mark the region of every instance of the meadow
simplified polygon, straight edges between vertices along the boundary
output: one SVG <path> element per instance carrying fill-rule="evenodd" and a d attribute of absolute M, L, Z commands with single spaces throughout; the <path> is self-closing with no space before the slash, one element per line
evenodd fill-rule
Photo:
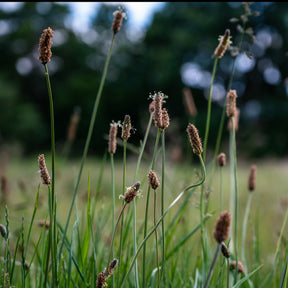
<path fill-rule="evenodd" d="M 78 159 L 63 155 L 56 150 L 53 98 L 53 85 L 50 81 L 48 67 L 53 58 L 51 51 L 53 31 L 50 27 L 44 30 L 40 40 L 39 56 L 45 75 L 50 106 L 51 151 L 45 151 L 28 158 L 10 155 L 1 159 L 1 224 L 1 272 L 0 287 L 221 287 L 287 287 L 287 257 L 288 245 L 285 230 L 288 213 L 288 201 L 285 183 L 288 167 L 287 162 L 271 159 L 256 160 L 242 159 L 237 153 L 238 114 L 237 109 L 237 91 L 231 89 L 233 69 L 219 128 L 218 138 L 213 151 L 208 151 L 207 145 L 211 118 L 211 96 L 218 63 L 231 44 L 230 30 L 226 30 L 214 52 L 214 64 L 208 101 L 205 131 L 198 131 L 192 118 L 182 130 L 187 132 L 187 144 L 191 152 L 184 161 L 178 163 L 172 160 L 166 149 L 165 132 L 169 128 L 170 120 L 164 104 L 170 99 L 161 91 L 150 94 L 150 101 L 147 105 L 148 121 L 144 139 L 132 150 L 129 142 L 133 135 L 133 119 L 123 110 L 123 118 L 117 122 L 111 121 L 106 151 L 103 151 L 103 158 L 93 158 L 88 152 L 103 88 L 109 68 L 115 37 L 121 37 L 120 30 L 125 13 L 121 10 L 116 10 L 112 27 L 113 35 L 93 109 L 82 158 Z M 225 120 L 230 121 L 229 138 L 225 151 L 220 151 L 220 143 Z M 244 28 L 251 14 L 248 3 L 244 3 L 245 13 L 242 19 Z M 76 141 L 74 133 L 67 141 L 70 146 Z M 156 144 L 147 151 L 147 139 Z M 243 29 L 241 33 L 251 35 L 251 31 Z M 242 47 L 240 41 L 234 52 Z"/>

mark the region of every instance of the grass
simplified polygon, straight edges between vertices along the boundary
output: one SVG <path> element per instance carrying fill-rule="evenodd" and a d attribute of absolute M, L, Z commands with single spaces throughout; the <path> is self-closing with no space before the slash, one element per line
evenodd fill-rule
<path fill-rule="evenodd" d="M 180 164 L 173 163 L 166 152 L 165 130 L 169 128 L 169 117 L 162 105 L 167 97 L 161 92 L 155 93 L 152 98 L 154 104 L 149 109 L 150 119 L 146 129 L 144 141 L 132 151 L 129 141 L 131 126 L 118 124 L 122 131 L 123 140 L 109 135 L 109 140 L 118 140 L 117 158 L 112 151 L 109 159 L 107 151 L 103 151 L 103 159 L 93 159 L 88 153 L 91 138 L 111 56 L 115 35 L 119 32 L 124 14 L 122 10 L 116 12 L 112 27 L 113 35 L 92 113 L 82 158 L 72 160 L 55 152 L 52 89 L 49 79 L 47 63 L 51 60 L 45 53 L 51 48 L 42 47 L 42 57 L 45 70 L 50 102 L 51 132 L 51 151 L 46 153 L 46 162 L 52 178 L 52 183 L 41 184 L 37 163 L 38 154 L 27 159 L 11 158 L 6 167 L 2 168 L 5 173 L 2 177 L 1 195 L 5 202 L 0 212 L 1 236 L 0 287 L 78 287 L 179 287 L 283 287 L 287 281 L 287 258 L 288 244 L 285 230 L 288 213 L 285 183 L 288 168 L 285 162 L 262 161 L 244 162 L 237 152 L 236 137 L 236 119 L 227 113 L 233 122 L 227 152 L 229 160 L 220 170 L 215 161 L 219 151 L 226 107 L 224 106 L 216 143 L 210 159 L 206 159 L 211 115 L 211 99 L 217 63 L 221 59 L 230 40 L 230 31 L 226 30 L 217 48 L 209 94 L 204 142 L 204 150 L 194 125 L 190 122 L 187 130 L 194 155 L 193 162 L 187 160 Z M 216 219 L 222 210 L 228 210 L 232 215 L 232 221 L 224 227 L 217 226 L 223 234 L 216 238 L 214 231 Z M 151 168 L 160 177 L 160 188 L 150 198 L 150 187 L 146 177 Z M 248 192 L 248 179 L 249 169 L 252 164 L 258 166 L 256 189 L 252 192 Z M 157 130 L 153 155 L 146 154 L 145 161 L 141 158 L 146 149 L 147 139 L 152 129 Z M 221 241 L 226 242 L 231 257 L 227 261 L 220 253 Z M 242 23 L 245 28 L 251 12 L 247 2 Z M 241 267 L 241 256 L 245 251 L 245 273 L 237 274 L 237 267 Z M 227 98 L 227 106 L 230 112 L 236 110 L 236 101 L 232 102 Z M 232 260 L 236 260 L 236 269 L 231 273 L 228 268 Z M 38 224 L 43 220 L 49 220 L 49 228 Z M 233 67 L 227 92 L 229 93 L 234 71 Z M 123 131 L 129 126 L 128 136 L 124 140 Z M 47 44 L 44 36 L 40 43 Z M 241 49 L 242 37 L 237 49 Z M 126 158 L 133 154 L 136 158 Z"/>

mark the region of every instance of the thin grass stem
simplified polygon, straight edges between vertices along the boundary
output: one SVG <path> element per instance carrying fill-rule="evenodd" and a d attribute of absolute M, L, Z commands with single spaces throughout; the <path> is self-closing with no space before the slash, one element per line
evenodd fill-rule
<path fill-rule="evenodd" d="M 89 128 L 83 153 L 78 176 L 76 182 L 69 211 L 62 237 L 60 246 L 58 254 L 58 264 L 60 259 L 64 243 L 65 238 L 68 228 L 69 222 L 71 217 L 72 211 L 78 190 L 79 185 L 84 165 L 87 155 L 93 130 L 96 117 L 101 97 L 103 88 L 107 73 L 110 60 L 112 54 L 112 50 L 114 42 L 115 37 L 115 33 L 114 32 L 112 39 L 110 47 L 104 68 L 100 84 L 97 95 L 95 101 L 93 111 L 91 117 Z"/>
<path fill-rule="evenodd" d="M 157 229 L 155 231 L 155 237 L 156 253 L 156 263 L 157 267 L 158 281 L 158 287 L 160 287 L 160 273 L 159 268 L 158 251 L 158 244 Z M 156 224 L 156 197 L 157 199 L 156 195 L 156 191 L 154 189 L 154 214 L 153 212 L 154 218 L 154 227 Z M 145 265 L 145 263 L 142 264 Z"/>
<path fill-rule="evenodd" d="M 112 234 L 113 232 L 115 227 L 115 223 L 114 219 L 115 215 L 115 187 L 114 170 L 114 160 L 113 153 L 110 153 L 111 167 L 111 176 L 112 194 Z M 112 245 L 112 259 L 114 256 L 114 245 Z M 114 275 L 112 275 L 112 287 L 114 287 Z"/>
<path fill-rule="evenodd" d="M 248 271 L 247 269 L 245 255 L 245 244 L 246 234 L 248 218 L 250 210 L 252 195 L 254 193 L 250 192 L 249 192 L 248 196 L 248 200 L 247 200 L 245 212 L 243 221 L 242 236 L 242 241 L 241 256 L 242 262 L 244 266 L 246 271 Z"/>
<path fill-rule="evenodd" d="M 146 203 L 145 215 L 144 224 L 144 238 L 146 237 L 147 233 L 148 214 L 149 210 L 149 205 L 150 191 L 151 189 L 150 184 L 148 187 Z M 146 287 L 146 277 L 145 279 L 146 269 L 145 265 L 146 261 L 146 244 L 144 241 L 143 254 L 143 263 L 142 278 L 143 276 L 142 283 L 142 287 Z M 159 127 L 158 130 L 155 143 L 153 156 L 152 161 L 151 169 L 153 170 L 154 168 L 158 146 L 161 131 Z"/>

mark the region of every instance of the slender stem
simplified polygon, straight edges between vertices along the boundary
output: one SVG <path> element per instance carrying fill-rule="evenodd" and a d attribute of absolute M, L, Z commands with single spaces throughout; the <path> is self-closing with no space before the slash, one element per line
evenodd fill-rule
<path fill-rule="evenodd" d="M 125 194 L 126 180 L 126 159 L 127 141 L 128 140 L 124 139 L 123 144 L 123 175 L 122 188 L 122 192 L 123 196 Z M 122 252 L 122 246 L 123 224 L 124 220 L 122 216 L 121 222 L 120 233 L 120 237 L 119 254 L 118 258 L 119 257 L 118 269 L 117 284 L 117 288 L 119 284 L 120 272 L 121 258 Z"/>
<path fill-rule="evenodd" d="M 201 237 L 202 249 L 203 257 L 204 273 L 206 273 L 207 261 L 206 247 L 205 240 L 204 229 L 203 212 L 203 206 L 204 188 L 204 183 L 201 187 L 200 202 L 200 220 L 201 230 L 200 228 L 201 233 Z"/>
<path fill-rule="evenodd" d="M 157 228 L 160 224 L 162 220 L 173 206 L 177 203 L 184 194 L 187 191 L 194 187 L 195 187 L 199 186 L 203 184 L 206 178 L 206 172 L 204 163 L 203 159 L 201 155 L 198 155 L 201 163 L 202 175 L 202 177 L 200 181 L 193 185 L 189 186 L 182 191 L 167 208 L 154 226 L 146 236 L 138 247 L 137 252 L 134 256 L 130 263 L 130 265 L 127 273 L 126 274 L 121 286 L 122 288 L 126 287 L 124 285 L 131 271 L 137 257 L 141 249 L 149 238 Z M 145 265 L 145 263 L 142 264 Z"/>
<path fill-rule="evenodd" d="M 115 187 L 114 170 L 114 160 L 113 153 L 110 153 L 111 167 L 111 173 L 112 191 L 112 232 L 113 234 L 115 223 L 114 219 L 115 215 Z M 114 256 L 114 245 L 112 245 L 112 259 Z M 112 287 L 114 287 L 114 273 L 112 276 Z"/>
<path fill-rule="evenodd" d="M 162 170 L 161 189 L 161 216 L 163 215 L 164 211 L 164 192 L 165 174 L 165 130 L 162 130 Z M 165 287 L 165 230 L 164 219 L 163 217 L 162 224 L 162 261 L 161 268 L 162 266 L 161 273 L 161 278 L 163 275 L 164 285 Z"/>
<path fill-rule="evenodd" d="M 206 280 L 204 284 L 204 288 L 207 288 L 211 277 L 212 275 L 213 270 L 216 263 L 217 257 L 218 257 L 221 245 L 221 244 L 218 243 L 217 247 L 215 251 L 214 257 L 209 270 Z"/>
<path fill-rule="evenodd" d="M 245 241 L 246 237 L 247 223 L 250 210 L 252 195 L 254 193 L 250 192 L 249 193 L 247 203 L 246 202 L 246 207 L 243 221 L 242 238 L 242 243 L 241 256 L 242 262 L 245 268 L 246 272 L 247 272 L 246 262 L 245 255 Z"/>
<path fill-rule="evenodd" d="M 220 170 L 220 211 L 223 211 L 223 168 L 221 165 Z"/>
<path fill-rule="evenodd" d="M 155 231 L 155 236 L 156 252 L 156 263 L 157 267 L 158 281 L 158 287 L 160 287 L 160 273 L 159 268 L 158 251 L 158 244 L 157 229 Z M 154 227 L 156 224 L 156 197 L 157 199 L 156 194 L 156 190 L 154 190 Z M 145 263 L 142 264 L 145 265 Z"/>
<path fill-rule="evenodd" d="M 126 202 L 125 202 L 120 212 L 116 222 L 112 236 L 112 238 L 110 246 L 110 250 L 108 258 L 108 260 L 106 268 L 106 273 L 108 273 L 108 270 L 109 266 L 112 253 L 112 249 L 114 242 L 115 235 L 117 228 L 118 225 L 121 217 L 127 204 Z"/>
<path fill-rule="evenodd" d="M 64 243 L 64 239 L 65 239 L 68 228 L 69 222 L 71 217 L 72 211 L 76 197 L 84 165 L 88 151 L 96 117 L 97 112 L 101 97 L 104 84 L 107 73 L 108 67 L 112 53 L 113 43 L 114 45 L 115 34 L 113 34 L 113 35 L 109 52 L 106 61 L 101 80 L 100 84 L 96 98 L 92 114 L 89 128 L 85 145 L 79 171 L 73 195 L 72 200 L 68 214 L 68 215 L 63 233 L 61 242 L 58 254 L 58 264 L 60 259 Z"/>
<path fill-rule="evenodd" d="M 203 149 L 203 159 L 205 163 L 207 145 L 209 133 L 210 124 L 211 112 L 212 92 L 213 85 L 215 77 L 218 60 L 219 59 L 216 55 L 214 62 L 214 65 L 212 75 L 211 82 L 209 90 L 208 104 L 207 113 L 206 125 L 204 142 Z"/>
<path fill-rule="evenodd" d="M 56 231 L 54 226 L 55 224 L 53 220 L 54 217 L 56 212 L 54 207 L 55 205 L 55 132 L 54 115 L 53 100 L 49 74 L 47 64 L 44 65 L 44 66 L 47 85 L 49 98 L 50 111 L 51 145 L 52 170 L 51 189 L 51 213 L 50 217 L 51 235 L 52 238 L 50 239 L 52 246 L 51 245 L 52 274 L 53 282 L 56 287 L 58 286 L 57 275 L 57 264 L 54 258 L 55 254 L 57 254 L 56 238 L 55 231 Z M 50 192 L 50 187 L 49 189 L 49 194 Z"/>
<path fill-rule="evenodd" d="M 229 275 L 230 271 L 229 258 L 227 258 L 227 288 L 231 288 L 228 286 L 230 286 L 229 282 L 230 274 Z"/>
<path fill-rule="evenodd" d="M 238 211 L 238 194 L 237 175 L 237 166 L 236 159 L 237 161 L 236 152 L 236 147 L 235 130 L 234 119 L 232 116 L 231 120 L 232 124 L 232 130 L 233 138 L 232 136 L 233 150 L 233 160 L 234 180 L 235 200 L 235 208 L 234 227 L 234 233 L 235 253 L 235 258 L 236 262 L 235 273 L 235 279 L 234 283 L 235 285 L 237 281 L 238 271 L 238 247 L 237 242 L 238 244 L 237 237 L 237 231 Z"/>
<path fill-rule="evenodd" d="M 149 185 L 148 187 L 146 203 L 145 217 L 144 224 L 144 238 L 146 237 L 147 233 L 148 214 L 149 209 L 149 205 L 150 191 L 151 187 Z M 154 148 L 154 152 L 152 162 L 151 169 L 153 170 L 154 168 L 158 146 L 160 135 L 161 130 L 158 127 L 158 131 L 157 134 Z M 144 241 L 143 254 L 143 259 L 142 282 L 142 287 L 146 287 L 145 271 L 146 255 L 146 244 Z"/>

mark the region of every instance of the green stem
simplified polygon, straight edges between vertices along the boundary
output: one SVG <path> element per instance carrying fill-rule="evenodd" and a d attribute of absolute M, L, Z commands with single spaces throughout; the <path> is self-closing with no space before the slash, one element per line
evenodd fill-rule
<path fill-rule="evenodd" d="M 220 211 L 223 211 L 223 168 L 221 165 L 220 170 Z"/>
<path fill-rule="evenodd" d="M 241 256 L 242 262 L 245 268 L 246 272 L 248 271 L 246 266 L 245 251 L 245 241 L 246 237 L 247 223 L 250 210 L 252 195 L 254 193 L 250 192 L 249 191 L 248 199 L 246 205 L 246 207 L 243 221 L 242 238 L 242 243 Z"/>
<path fill-rule="evenodd" d="M 160 287 L 160 273 L 159 268 L 158 251 L 158 244 L 157 229 L 155 231 L 155 236 L 156 252 L 156 263 L 157 267 L 158 281 L 158 287 Z M 154 189 L 154 227 L 156 224 L 156 192 Z M 142 264 L 145 265 L 145 263 Z"/>
<path fill-rule="evenodd" d="M 123 196 L 125 194 L 126 180 L 126 155 L 127 141 L 128 140 L 124 139 L 123 144 L 123 175 L 122 188 L 122 192 Z M 123 225 L 124 220 L 122 216 L 121 222 L 120 233 L 120 237 L 119 254 L 118 272 L 117 281 L 117 287 L 119 287 L 120 269 L 121 261 L 122 249 Z"/>
<path fill-rule="evenodd" d="M 115 187 L 114 170 L 114 162 L 113 153 L 110 153 L 111 167 L 111 173 L 112 191 L 112 232 L 113 234 L 115 223 L 114 224 L 115 211 Z M 114 245 L 112 245 L 112 259 L 114 256 Z M 114 273 L 112 276 L 112 287 L 114 287 Z"/>
<path fill-rule="evenodd" d="M 212 92 L 213 85 L 216 73 L 216 71 L 218 60 L 219 59 L 216 55 L 214 62 L 214 65 L 212 75 L 211 82 L 209 90 L 208 104 L 207 113 L 206 125 L 204 141 L 203 150 L 203 159 L 205 163 L 207 145 L 209 133 L 210 124 L 211 112 Z"/>
<path fill-rule="evenodd" d="M 50 226 L 51 224 L 52 242 L 51 251 L 53 255 L 51 258 L 52 260 L 52 271 L 53 279 L 52 284 L 53 282 L 56 287 L 58 286 L 57 273 L 57 264 L 54 258 L 55 254 L 57 253 L 56 248 L 57 250 L 56 242 L 55 227 L 52 225 L 55 225 L 53 219 L 51 221 L 51 218 L 55 217 L 56 212 L 54 208 L 55 204 L 55 132 L 54 115 L 53 100 L 49 74 L 47 64 L 44 64 L 45 73 L 48 91 L 50 108 L 50 115 L 51 137 L 51 146 L 52 168 L 51 190 L 51 208 Z"/>
<path fill-rule="evenodd" d="M 217 258 L 218 257 L 221 245 L 221 244 L 218 243 L 214 256 L 213 260 L 210 267 L 206 280 L 204 284 L 204 288 L 207 288 L 211 277 L 212 275 L 213 270 L 215 266 Z"/>
<path fill-rule="evenodd" d="M 60 259 L 62 250 L 63 249 L 64 241 L 68 228 L 69 222 L 71 217 L 72 211 L 76 197 L 84 165 L 88 151 L 93 130 L 97 112 L 101 97 L 104 84 L 107 73 L 108 67 L 112 53 L 112 50 L 115 37 L 115 33 L 113 35 L 109 52 L 106 61 L 101 80 L 97 95 L 94 106 L 90 122 L 90 124 L 87 137 L 83 154 L 77 179 L 73 195 L 72 200 L 68 214 L 60 246 L 58 254 L 58 264 Z"/>
<path fill-rule="evenodd" d="M 124 288 L 124 285 L 131 271 L 137 257 L 141 249 L 149 238 L 154 232 L 155 231 L 171 208 L 177 203 L 184 194 L 187 191 L 194 187 L 195 187 L 199 186 L 203 184 L 206 178 L 206 172 L 204 163 L 203 159 L 201 155 L 198 155 L 201 163 L 202 175 L 202 176 L 201 180 L 197 183 L 187 187 L 181 192 L 180 193 L 168 207 L 164 212 L 163 214 L 154 226 L 146 236 L 141 243 L 138 248 L 136 253 L 130 263 L 130 265 L 127 273 L 126 274 L 121 287 Z M 142 264 L 145 265 L 145 263 Z"/>
<path fill-rule="evenodd" d="M 165 130 L 162 130 L 162 171 L 161 190 L 161 216 L 163 215 L 164 211 L 164 192 L 165 174 Z M 163 217 L 162 224 L 162 261 L 161 268 L 162 266 L 161 273 L 161 278 L 163 275 L 164 285 L 165 287 L 165 230 L 164 219 Z"/>
<path fill-rule="evenodd" d="M 230 271 L 229 259 L 228 257 L 226 263 L 227 261 L 227 288 L 230 288 L 229 280 L 230 276 L 229 278 L 230 274 L 229 275 Z"/>
<path fill-rule="evenodd" d="M 238 194 L 237 175 L 237 163 L 236 150 L 236 146 L 234 118 L 232 116 L 231 120 L 232 124 L 232 131 L 233 155 L 233 167 L 232 165 L 234 172 L 234 183 L 235 199 L 235 203 L 234 232 L 235 253 L 236 266 L 235 269 L 235 279 L 234 284 L 238 283 L 237 282 L 238 270 L 238 247 L 237 243 L 238 243 L 237 236 L 237 232 L 238 212 Z"/>
<path fill-rule="evenodd" d="M 146 237 L 147 231 L 148 215 L 149 209 L 149 205 L 150 191 L 151 187 L 149 185 L 148 187 L 146 203 L 145 215 L 144 226 L 144 238 Z M 155 143 L 153 156 L 151 168 L 153 170 L 154 168 L 156 157 L 160 135 L 161 130 L 158 127 L 158 130 Z M 142 282 L 142 287 L 146 287 L 145 281 L 146 282 L 145 276 L 146 270 L 145 272 L 146 254 L 146 243 L 144 243 L 143 252 L 143 259 Z"/>
<path fill-rule="evenodd" d="M 108 273 L 108 270 L 109 266 L 112 253 L 112 249 L 114 242 L 115 235 L 117 228 L 118 225 L 121 217 L 127 204 L 126 202 L 125 202 L 120 212 L 116 222 L 112 236 L 112 238 L 110 246 L 110 250 L 107 263 L 106 269 L 106 273 Z"/>

